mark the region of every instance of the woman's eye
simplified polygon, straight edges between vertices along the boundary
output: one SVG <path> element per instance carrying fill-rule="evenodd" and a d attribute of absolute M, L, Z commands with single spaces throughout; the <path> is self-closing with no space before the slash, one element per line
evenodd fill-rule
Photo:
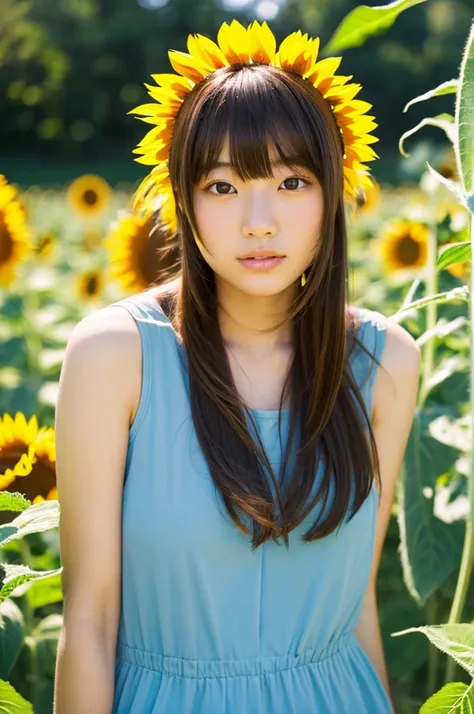
<path fill-rule="evenodd" d="M 304 185 L 305 184 L 309 183 L 304 179 L 295 177 L 292 177 L 287 179 L 282 182 L 282 185 L 286 185 L 286 189 L 290 191 L 293 191 L 299 189 L 298 182 L 302 181 Z"/>
<path fill-rule="evenodd" d="M 229 183 L 225 182 L 216 182 L 208 186 L 207 190 L 211 192 L 212 193 L 219 195 L 229 195 L 230 193 L 229 189 L 232 189 L 232 187 Z M 212 187 L 216 187 L 216 191 L 211 191 Z M 219 190 L 222 189 L 224 190 Z"/>

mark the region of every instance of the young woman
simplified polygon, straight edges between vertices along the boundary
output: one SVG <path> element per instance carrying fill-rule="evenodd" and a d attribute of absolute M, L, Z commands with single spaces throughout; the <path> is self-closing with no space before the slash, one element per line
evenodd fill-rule
<path fill-rule="evenodd" d="M 235 22 L 220 28 L 217 45 L 203 37 L 189 37 L 189 54 L 169 53 L 176 74 L 159 75 L 150 92 L 157 102 L 136 109 L 153 127 L 137 150 L 154 169 L 139 190 L 136 205 L 143 211 L 158 209 L 179 251 L 180 268 L 169 281 L 110 306 L 81 321 L 70 338 L 61 378 L 56 427 L 64 596 L 64 626 L 58 652 L 55 714 L 389 714 L 392 710 L 377 613 L 376 577 L 395 487 L 415 408 L 420 360 L 417 344 L 406 331 L 377 312 L 348 304 L 348 258 L 344 203 L 358 183 L 369 181 L 363 161 L 374 157 L 367 105 L 353 98 L 360 87 L 334 74 L 339 60 L 317 61 L 317 41 L 295 32 L 277 49 L 267 24 L 244 27 Z"/>

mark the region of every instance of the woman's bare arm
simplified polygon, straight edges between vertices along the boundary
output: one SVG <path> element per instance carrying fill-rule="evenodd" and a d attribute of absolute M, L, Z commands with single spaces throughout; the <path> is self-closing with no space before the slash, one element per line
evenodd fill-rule
<path fill-rule="evenodd" d="M 61 375 L 56 417 L 57 477 L 61 509 L 60 542 L 63 569 L 64 623 L 58 647 L 55 689 L 54 714 L 111 714 L 113 701 L 115 652 L 120 609 L 122 488 L 130 422 L 141 377 L 141 347 L 138 331 L 130 315 L 120 308 L 105 308 L 83 320 L 74 330 L 68 343 Z"/>

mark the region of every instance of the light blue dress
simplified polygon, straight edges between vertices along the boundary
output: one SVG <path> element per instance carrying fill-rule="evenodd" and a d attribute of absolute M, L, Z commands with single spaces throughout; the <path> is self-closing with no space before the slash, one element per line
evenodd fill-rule
<path fill-rule="evenodd" d="M 375 486 L 354 518 L 322 540 L 305 543 L 300 539 L 317 514 L 318 505 L 310 518 L 290 534 L 290 548 L 268 541 L 252 553 L 248 537 L 238 530 L 216 498 L 216 491 L 195 434 L 191 418 L 185 355 L 170 322 L 149 293 L 142 293 L 113 304 L 128 310 L 137 322 L 143 346 L 143 376 L 140 403 L 129 437 L 123 500 L 122 604 L 117 650 L 113 714 L 388 714 L 393 711 L 380 679 L 354 634 L 371 567 L 378 496 Z M 380 360 L 387 334 L 382 314 L 362 309 L 362 341 Z M 278 466 L 280 458 L 277 411 L 252 410 L 272 464 Z M 370 358 L 359 348 L 352 354 L 353 368 L 370 415 L 376 364 L 367 379 Z M 289 410 L 284 411 L 283 428 L 289 424 Z M 321 464 L 316 483 L 324 471 Z"/>

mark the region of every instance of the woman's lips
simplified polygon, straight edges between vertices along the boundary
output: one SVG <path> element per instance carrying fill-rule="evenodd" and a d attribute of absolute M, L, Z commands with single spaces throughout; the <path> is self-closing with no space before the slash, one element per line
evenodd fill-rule
<path fill-rule="evenodd" d="M 263 271 L 270 270 L 276 267 L 282 263 L 286 256 L 274 256 L 276 257 L 254 258 L 239 259 L 239 262 L 245 267 L 252 270 L 259 271 Z"/>

